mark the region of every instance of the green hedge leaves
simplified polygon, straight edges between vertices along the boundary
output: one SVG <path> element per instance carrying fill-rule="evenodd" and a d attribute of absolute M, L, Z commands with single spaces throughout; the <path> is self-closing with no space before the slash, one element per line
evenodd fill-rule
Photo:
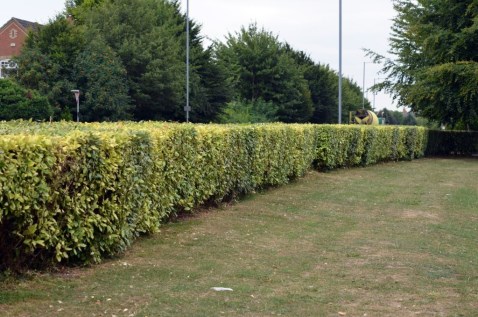
<path fill-rule="evenodd" d="M 453 131 L 431 130 L 429 132 L 429 140 L 427 145 L 426 154 L 429 155 L 460 155 L 464 156 L 473 154 L 478 152 L 478 132 L 474 131 Z"/>
<path fill-rule="evenodd" d="M 412 159 L 423 156 L 427 138 L 427 130 L 415 127 L 379 127 L 293 124 L 241 125 L 202 125 L 155 123 L 129 123 L 75 124 L 68 123 L 40 124 L 29 122 L 0 123 L 0 269 L 31 267 L 59 262 L 92 263 L 123 251 L 140 235 L 156 232 L 163 221 L 175 213 L 188 212 L 207 202 L 217 202 L 262 188 L 284 184 L 303 175 L 312 167 L 322 170 L 351 166 L 363 166 L 389 160 Z"/>

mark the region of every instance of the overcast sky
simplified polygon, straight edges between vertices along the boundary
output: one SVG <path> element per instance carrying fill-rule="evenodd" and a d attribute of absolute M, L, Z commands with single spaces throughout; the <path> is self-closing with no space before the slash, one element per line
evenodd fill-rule
<path fill-rule="evenodd" d="M 202 25 L 202 34 L 213 40 L 223 40 L 226 35 L 237 31 L 243 26 L 255 23 L 278 36 L 283 41 L 287 41 L 294 48 L 308 53 L 314 61 L 330 65 L 333 69 L 338 70 L 339 0 L 190 0 L 190 17 Z M 382 54 L 387 54 L 391 20 L 395 14 L 391 0 L 343 0 L 343 76 L 351 77 L 361 88 L 363 83 L 363 63 L 371 61 L 364 56 L 363 48 L 367 48 Z M 0 14 L 1 25 L 13 17 L 40 23 L 46 23 L 64 10 L 64 0 L 16 0 L 3 5 Z M 373 85 L 374 79 L 380 80 L 379 65 L 366 63 L 365 84 L 366 89 Z M 380 109 L 384 107 L 395 109 L 389 97 L 379 93 L 376 97 L 376 108 Z M 368 98 L 372 102 L 373 94 L 368 92 Z"/>

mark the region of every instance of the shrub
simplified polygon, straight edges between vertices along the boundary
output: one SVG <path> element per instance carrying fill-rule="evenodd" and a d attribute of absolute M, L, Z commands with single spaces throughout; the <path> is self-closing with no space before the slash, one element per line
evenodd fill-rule
<path fill-rule="evenodd" d="M 48 120 L 53 113 L 53 109 L 50 105 L 46 97 L 40 96 L 36 91 L 26 90 L 10 80 L 5 80 L 0 80 L 0 120 L 30 119 L 37 120 Z"/>
<path fill-rule="evenodd" d="M 200 125 L 157 123 L 74 124 L 68 123 L 41 124 L 19 121 L 0 124 L 0 269 L 10 268 L 33 267 L 58 261 L 82 263 L 99 262 L 104 257 L 124 251 L 138 235 L 157 231 L 161 222 L 177 212 L 189 212 L 194 208 L 209 201 L 219 201 L 262 188 L 284 184 L 303 175 L 313 166 L 322 169 L 371 164 L 382 161 L 417 158 L 423 155 L 426 130 L 422 128 L 280 124 L 238 125 Z"/>
<path fill-rule="evenodd" d="M 458 131 L 429 130 L 429 141 L 427 145 L 426 154 L 429 155 L 469 155 L 478 151 L 478 132 Z"/>
<path fill-rule="evenodd" d="M 220 123 L 261 123 L 274 122 L 278 119 L 277 115 L 278 107 L 271 102 L 266 102 L 261 99 L 253 101 L 233 101 L 228 103 L 219 116 Z"/>

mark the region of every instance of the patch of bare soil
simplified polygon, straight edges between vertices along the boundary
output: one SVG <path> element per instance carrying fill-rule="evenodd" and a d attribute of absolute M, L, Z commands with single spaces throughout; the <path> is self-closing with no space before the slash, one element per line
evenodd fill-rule
<path fill-rule="evenodd" d="M 401 215 L 403 219 L 424 220 L 431 223 L 438 223 L 441 221 L 441 217 L 436 213 L 434 213 L 430 211 L 426 211 L 410 209 L 408 210 L 404 210 Z"/>

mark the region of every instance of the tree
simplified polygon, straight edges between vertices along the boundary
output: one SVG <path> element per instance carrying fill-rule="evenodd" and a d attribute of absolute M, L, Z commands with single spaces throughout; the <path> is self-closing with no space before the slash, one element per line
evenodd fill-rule
<path fill-rule="evenodd" d="M 286 48 L 289 53 L 294 59 L 304 69 L 304 78 L 307 82 L 311 95 L 314 110 L 310 121 L 314 123 L 337 123 L 338 119 L 338 74 L 327 65 L 316 64 L 305 52 L 300 51 L 296 51 L 286 43 Z M 362 92 L 360 87 L 354 82 L 347 78 L 343 78 L 343 94 L 342 117 L 347 118 L 350 111 L 355 111 L 362 106 Z M 365 105 L 366 109 L 371 109 L 370 103 L 367 99 Z"/>
<path fill-rule="evenodd" d="M 184 120 L 185 91 L 185 43 L 186 39 L 185 28 L 186 17 L 181 13 L 178 1 L 156 0 L 138 0 L 133 3 L 129 0 L 118 0 L 114 1 L 93 1 L 93 5 L 87 5 L 83 1 L 79 15 L 88 29 L 97 30 L 121 60 L 125 68 L 132 101 L 135 106 L 134 117 L 139 120 L 171 120 L 180 121 Z M 222 68 L 218 66 L 212 58 L 211 48 L 203 49 L 200 28 L 194 21 L 190 21 L 191 62 L 191 94 L 190 103 L 192 108 L 191 119 L 197 122 L 206 122 L 215 120 L 223 105 L 231 99 L 228 87 L 224 85 L 225 75 Z"/>
<path fill-rule="evenodd" d="M 413 112 L 423 117 L 453 126 L 461 124 L 469 127 L 478 124 L 478 3 L 474 0 L 458 1 L 454 0 L 401 0 L 395 2 L 394 7 L 398 13 L 394 21 L 390 43 L 390 53 L 396 56 L 393 60 L 372 52 L 368 53 L 378 61 L 384 63 L 383 70 L 388 76 L 387 80 L 375 88 L 390 92 L 398 102 L 398 106 L 409 106 Z"/>
<path fill-rule="evenodd" d="M 125 71 L 120 61 L 98 34 L 93 31 L 87 31 L 84 26 L 76 25 L 61 15 L 57 18 L 30 35 L 21 54 L 18 58 L 19 68 L 17 79 L 19 83 L 28 88 L 37 90 L 43 95 L 47 97 L 50 103 L 54 105 L 57 119 L 71 119 L 76 108 L 71 89 L 78 89 L 82 91 L 82 108 L 81 112 L 83 121 L 98 121 L 127 119 L 131 117 L 128 113 L 130 109 L 129 103 L 127 82 L 125 78 Z"/>
<path fill-rule="evenodd" d="M 184 120 L 185 90 L 185 16 L 181 13 L 178 1 L 156 0 L 138 0 L 133 3 L 128 0 L 105 1 L 101 0 L 67 0 L 68 18 L 60 15 L 30 37 L 19 59 L 20 67 L 18 81 L 26 87 L 38 90 L 47 97 L 55 107 L 58 118 L 71 117 L 74 110 L 74 100 L 70 90 L 79 88 L 82 92 L 82 118 L 91 121 L 116 120 L 132 118 L 139 120 Z M 190 103 L 192 107 L 191 119 L 196 122 L 214 121 L 224 105 L 231 100 L 229 87 L 224 84 L 226 78 L 224 70 L 213 58 L 212 48 L 203 49 L 199 26 L 191 21 L 191 85 Z"/>
<path fill-rule="evenodd" d="M 241 102 L 237 101 L 233 101 L 227 104 L 227 106 L 223 109 L 223 113 L 219 117 L 219 123 L 259 123 L 274 122 L 278 121 L 277 113 L 278 107 L 271 102 L 266 102 L 261 99 L 259 99 L 252 102 L 248 101 Z"/>
<path fill-rule="evenodd" d="M 327 65 L 315 64 L 308 68 L 305 74 L 305 77 L 309 84 L 309 88 L 311 92 L 314 106 L 314 111 L 311 122 L 316 123 L 336 123 L 338 120 L 338 75 Z"/>
<path fill-rule="evenodd" d="M 363 95 L 362 88 L 356 83 L 352 80 L 348 78 L 343 78 L 343 103 L 342 108 L 346 113 L 341 116 L 348 118 L 349 112 L 354 112 L 358 109 L 362 109 L 362 107 L 369 110 L 373 110 L 370 103 L 366 98 L 364 106 L 362 105 Z"/>
<path fill-rule="evenodd" d="M 402 121 L 402 125 L 409 125 L 413 126 L 417 125 L 417 121 L 415 115 L 411 112 L 410 112 L 405 116 L 404 116 Z"/>
<path fill-rule="evenodd" d="M 228 35 L 225 43 L 216 43 L 215 49 L 216 57 L 219 63 L 228 73 L 228 82 L 232 87 L 235 100 L 245 100 L 252 103 L 260 99 L 272 103 L 277 106 L 277 116 L 280 121 L 287 122 L 305 122 L 309 121 L 313 111 L 310 91 L 303 74 L 303 68 L 297 63 L 273 34 L 262 29 L 258 29 L 257 25 L 253 24 L 247 28 L 243 28 L 238 32 Z"/>
<path fill-rule="evenodd" d="M 46 97 L 40 96 L 38 92 L 31 90 L 26 90 L 16 83 L 8 79 L 0 80 L 0 120 L 28 119 L 39 120 L 48 120 L 53 113 L 53 110 Z"/>
<path fill-rule="evenodd" d="M 69 18 L 74 20 L 76 24 L 84 25 L 86 20 L 88 19 L 88 15 L 91 10 L 94 10 L 108 0 L 65 0 L 66 13 Z"/>
<path fill-rule="evenodd" d="M 417 125 L 417 119 L 413 113 L 411 111 L 407 113 L 405 112 L 395 110 L 395 111 L 390 110 L 386 108 L 384 108 L 378 112 L 378 116 L 384 118 L 387 125 Z"/>
<path fill-rule="evenodd" d="M 85 28 L 97 31 L 118 56 L 126 69 L 131 98 L 135 107 L 134 115 L 137 120 L 169 120 L 178 118 L 182 110 L 181 105 L 184 79 L 182 55 L 177 35 L 181 33 L 182 28 L 176 16 L 174 7 L 165 1 L 147 0 L 141 0 L 135 1 L 134 6 L 130 0 L 119 0 L 115 1 L 106 1 L 94 8 L 82 13 L 88 16 Z"/>
<path fill-rule="evenodd" d="M 83 29 L 76 27 L 70 23 L 62 16 L 58 16 L 55 20 L 44 26 L 36 32 L 31 33 L 27 39 L 20 55 L 17 59 L 19 66 L 18 74 L 16 78 L 20 84 L 27 88 L 37 90 L 43 95 L 47 97 L 50 103 L 55 107 L 56 116 L 62 118 L 72 117 L 70 111 L 73 110 L 73 106 L 71 90 L 77 88 L 73 76 L 75 66 L 74 64 L 85 43 L 85 39 Z"/>
<path fill-rule="evenodd" d="M 232 98 L 232 89 L 227 83 L 227 78 L 226 71 L 213 57 L 214 54 L 212 46 L 204 50 L 201 39 L 198 34 L 192 33 L 191 37 L 196 40 L 191 42 L 193 48 L 190 58 L 191 67 L 190 92 L 190 105 L 192 109 L 190 115 L 191 121 L 205 123 L 217 121 L 224 108 Z"/>
<path fill-rule="evenodd" d="M 403 114 L 397 111 L 391 111 L 385 108 L 380 111 L 379 112 L 379 116 L 385 118 L 385 123 L 388 125 L 400 125 L 402 120 L 403 120 Z"/>
<path fill-rule="evenodd" d="M 82 121 L 111 121 L 126 120 L 132 118 L 130 102 L 126 77 L 126 71 L 121 62 L 109 46 L 98 36 L 94 36 L 89 42 L 85 48 L 78 56 L 75 63 L 75 80 L 79 89 L 84 92 L 84 101 L 82 104 Z"/>

